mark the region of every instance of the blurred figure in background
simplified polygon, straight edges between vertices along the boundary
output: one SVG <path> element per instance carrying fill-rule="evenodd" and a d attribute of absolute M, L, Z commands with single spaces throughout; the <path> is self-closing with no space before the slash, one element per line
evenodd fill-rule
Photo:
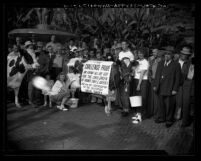
<path fill-rule="evenodd" d="M 98 38 L 95 37 L 93 41 L 92 48 L 96 49 L 96 50 L 100 48 L 100 43 L 98 39 Z"/>
<path fill-rule="evenodd" d="M 96 49 L 91 49 L 89 55 L 90 60 L 95 60 Z"/>
<path fill-rule="evenodd" d="M 22 39 L 20 37 L 16 37 L 16 44 L 19 48 L 20 49 L 25 49 L 23 44 L 22 43 Z"/>
<path fill-rule="evenodd" d="M 122 46 L 121 43 L 119 43 L 115 46 L 114 53 L 114 59 L 116 62 L 119 58 L 119 54 L 122 50 Z"/>
<path fill-rule="evenodd" d="M 103 53 L 102 57 L 105 61 L 107 58 L 106 57 L 108 56 L 106 55 L 110 53 L 110 48 L 106 47 L 103 49 Z"/>
<path fill-rule="evenodd" d="M 37 44 L 35 35 L 33 35 L 32 34 L 31 41 L 33 45 L 33 49 L 36 50 L 37 48 Z"/>
<path fill-rule="evenodd" d="M 48 51 L 49 65 L 49 67 L 48 71 L 50 72 L 51 76 L 51 77 L 54 81 L 56 79 L 56 75 L 54 70 L 53 67 L 53 62 L 56 56 L 54 50 L 53 52 L 53 48 L 50 44 L 49 46 L 46 46 Z"/>
<path fill-rule="evenodd" d="M 86 42 L 84 40 L 82 43 L 82 49 L 88 49 L 88 46 Z"/>
<path fill-rule="evenodd" d="M 127 41 L 125 39 L 124 42 L 123 40 L 121 44 L 122 46 L 122 50 L 119 54 L 119 60 L 121 61 L 124 57 L 128 57 L 130 60 L 131 61 L 135 60 L 134 59 L 134 56 L 132 52 L 129 50 Z"/>
<path fill-rule="evenodd" d="M 179 61 L 180 55 L 181 54 L 175 53 L 174 56 L 173 60 L 175 61 Z"/>
<path fill-rule="evenodd" d="M 118 44 L 118 40 L 116 38 L 113 42 L 113 44 L 111 48 L 112 49 L 114 49 L 115 50 Z"/>
<path fill-rule="evenodd" d="M 10 44 L 8 44 L 8 53 L 7 54 L 11 53 L 13 50 L 13 46 Z"/>
<path fill-rule="evenodd" d="M 70 49 L 65 49 L 65 52 L 63 56 L 63 61 L 62 65 L 63 64 L 62 70 L 66 75 L 68 73 L 68 69 L 67 65 L 70 59 L 69 57 L 70 53 Z"/>
<path fill-rule="evenodd" d="M 54 52 L 56 52 L 58 43 L 56 41 L 56 36 L 54 35 L 51 36 L 51 41 L 46 44 L 46 48 L 47 50 L 48 46 L 51 46 L 52 47 Z"/>
<path fill-rule="evenodd" d="M 56 81 L 56 76 L 57 78 L 58 74 L 62 72 L 63 64 L 63 60 L 62 49 L 61 45 L 58 45 L 57 48 L 55 56 L 53 60 L 52 68 L 53 76 L 53 80 Z"/>
<path fill-rule="evenodd" d="M 98 49 L 95 56 L 95 60 L 97 60 L 102 61 L 103 59 L 102 54 L 100 49 Z"/>

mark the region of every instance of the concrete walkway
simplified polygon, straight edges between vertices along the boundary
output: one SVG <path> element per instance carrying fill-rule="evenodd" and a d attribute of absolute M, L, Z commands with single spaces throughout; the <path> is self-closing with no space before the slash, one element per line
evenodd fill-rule
<path fill-rule="evenodd" d="M 37 109 L 26 106 L 20 109 L 16 108 L 13 103 L 7 104 L 7 127 L 9 146 L 9 150 L 162 150 L 170 155 L 180 155 L 189 154 L 189 151 L 192 146 L 193 134 L 193 126 L 185 128 L 180 128 L 181 121 L 176 122 L 172 127 L 166 128 L 164 123 L 160 124 L 156 124 L 152 118 L 148 119 L 137 125 L 132 123 L 132 115 L 125 118 L 122 118 L 118 110 L 113 112 L 111 116 L 107 116 L 104 112 L 104 107 L 97 104 L 91 104 L 67 111 L 59 111 L 57 108 L 41 107 Z"/>

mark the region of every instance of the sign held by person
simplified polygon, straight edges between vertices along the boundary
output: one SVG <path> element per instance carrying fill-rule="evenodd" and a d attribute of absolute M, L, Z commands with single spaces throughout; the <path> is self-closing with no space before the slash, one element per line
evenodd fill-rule
<path fill-rule="evenodd" d="M 97 94 L 104 95 L 108 95 L 109 89 L 109 82 L 111 69 L 113 62 L 107 61 L 92 61 L 88 60 L 90 61 L 85 62 L 83 68 L 83 70 L 81 78 L 81 91 L 84 92 Z"/>

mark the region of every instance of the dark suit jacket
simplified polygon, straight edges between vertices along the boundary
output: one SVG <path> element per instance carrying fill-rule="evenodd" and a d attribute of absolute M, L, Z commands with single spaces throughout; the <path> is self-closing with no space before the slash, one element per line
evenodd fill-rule
<path fill-rule="evenodd" d="M 186 61 L 186 63 L 185 61 L 181 69 L 181 76 L 180 81 L 180 85 L 183 85 L 184 82 L 187 78 L 188 73 L 190 65 L 191 64 L 190 61 Z"/>
<path fill-rule="evenodd" d="M 112 90 L 119 88 L 120 79 L 120 75 L 119 68 L 118 66 L 113 64 L 111 70 L 109 84 L 109 89 Z"/>
<path fill-rule="evenodd" d="M 48 72 L 49 66 L 49 57 L 45 51 L 41 51 L 43 52 L 36 52 L 36 54 L 38 57 L 38 62 L 40 65 L 39 69 L 38 70 L 38 74 L 40 75 L 44 75 Z"/>
<path fill-rule="evenodd" d="M 164 62 L 164 60 L 160 62 L 159 63 L 156 72 L 156 74 L 154 82 L 154 86 L 156 87 L 157 91 L 160 95 L 168 96 L 172 95 L 172 91 L 178 91 L 180 83 L 181 73 L 181 68 L 179 63 L 172 60 L 171 63 L 169 63 L 168 67 L 164 67 L 165 60 Z"/>
<path fill-rule="evenodd" d="M 49 71 L 51 71 L 53 64 L 53 62 L 56 56 L 55 54 L 51 56 L 51 59 L 48 52 L 49 64 Z"/>

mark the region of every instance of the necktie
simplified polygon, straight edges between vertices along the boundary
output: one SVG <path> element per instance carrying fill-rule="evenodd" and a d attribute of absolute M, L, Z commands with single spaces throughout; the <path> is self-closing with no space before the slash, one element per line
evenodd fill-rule
<path fill-rule="evenodd" d="M 194 65 L 191 65 L 189 69 L 187 78 L 190 79 L 192 79 L 194 75 Z"/>
<path fill-rule="evenodd" d="M 165 61 L 165 65 L 163 66 L 167 67 L 168 65 L 167 66 L 167 61 Z"/>
<path fill-rule="evenodd" d="M 184 62 L 181 70 L 183 74 L 187 74 L 188 72 L 187 64 L 188 63 Z"/>

